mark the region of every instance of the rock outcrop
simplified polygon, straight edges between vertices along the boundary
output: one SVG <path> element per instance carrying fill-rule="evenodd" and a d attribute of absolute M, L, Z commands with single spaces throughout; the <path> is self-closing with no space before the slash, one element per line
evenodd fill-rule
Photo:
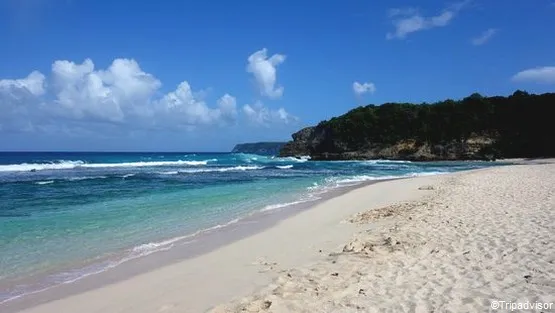
<path fill-rule="evenodd" d="M 311 157 L 311 160 L 366 160 L 375 159 L 398 160 L 425 161 L 456 160 L 493 160 L 497 157 L 493 150 L 494 139 L 479 137 L 471 138 L 462 142 L 451 142 L 432 145 L 428 143 L 420 143 L 414 140 L 404 140 L 392 145 L 376 145 L 362 150 L 352 151 L 338 149 L 329 151 L 322 151 L 320 145 L 328 139 L 319 136 L 314 133 L 314 128 L 309 127 L 302 130 L 312 129 L 312 136 L 301 139 L 298 137 L 292 141 L 284 145 L 279 154 L 282 157 L 307 155 Z M 337 142 L 332 145 L 337 148 L 342 146 L 340 142 Z"/>
<path fill-rule="evenodd" d="M 288 142 L 283 146 L 279 152 L 279 156 L 294 156 L 294 157 L 311 155 L 311 142 L 313 139 L 315 127 L 307 127 L 297 132 L 292 135 L 293 141 Z"/>

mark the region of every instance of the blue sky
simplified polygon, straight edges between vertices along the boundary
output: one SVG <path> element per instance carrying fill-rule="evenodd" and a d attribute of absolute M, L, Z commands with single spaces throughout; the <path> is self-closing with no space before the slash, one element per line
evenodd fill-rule
<path fill-rule="evenodd" d="M 0 150 L 57 150 L 226 151 L 238 142 L 266 140 L 288 140 L 292 132 L 363 104 L 391 102 L 429 102 L 450 98 L 461 98 L 476 91 L 486 95 L 507 95 L 520 88 L 536 94 L 555 90 L 555 0 L 514 0 L 510 2 L 491 0 L 443 1 L 284 1 L 278 2 L 250 1 L 118 1 L 86 0 L 0 0 L 0 7 L 0 100 Z"/>

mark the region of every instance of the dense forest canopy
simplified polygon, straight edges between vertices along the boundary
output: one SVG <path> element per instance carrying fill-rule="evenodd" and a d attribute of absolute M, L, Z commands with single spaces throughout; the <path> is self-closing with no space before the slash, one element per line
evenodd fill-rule
<path fill-rule="evenodd" d="M 475 93 L 461 100 L 447 100 L 431 104 L 387 103 L 378 106 L 370 105 L 356 108 L 341 116 L 320 122 L 316 127 L 312 128 L 310 138 L 304 138 L 309 154 L 340 153 L 351 151 L 362 151 L 397 144 L 405 140 L 412 140 L 418 146 L 426 145 L 431 146 L 457 142 L 462 143 L 472 138 L 487 138 L 491 144 L 482 148 L 495 157 L 526 157 L 555 156 L 555 123 L 554 119 L 555 107 L 555 93 L 536 95 L 519 90 L 508 97 L 486 97 Z"/>

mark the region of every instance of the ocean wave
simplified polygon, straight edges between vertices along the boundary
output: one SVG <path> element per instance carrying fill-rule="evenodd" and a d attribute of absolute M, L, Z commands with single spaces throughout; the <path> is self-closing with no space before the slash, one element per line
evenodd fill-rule
<path fill-rule="evenodd" d="M 293 165 L 285 165 L 283 166 L 276 166 L 276 168 L 283 169 L 289 169 L 293 168 Z"/>
<path fill-rule="evenodd" d="M 79 168 L 113 168 L 146 167 L 175 166 L 199 166 L 206 165 L 210 162 L 216 162 L 218 159 L 212 159 L 208 160 L 201 160 L 197 161 L 189 160 L 167 161 L 146 161 L 134 162 L 112 163 L 86 163 L 80 160 L 74 161 L 61 160 L 61 161 L 54 163 L 26 163 L 18 164 L 0 165 L 0 172 L 23 172 L 49 170 L 63 170 Z"/>
<path fill-rule="evenodd" d="M 265 156 L 254 154 L 242 153 L 239 153 L 235 154 L 235 160 L 242 162 L 251 163 L 254 161 L 263 161 L 267 159 L 267 157 Z"/>
<path fill-rule="evenodd" d="M 72 181 L 91 180 L 98 179 L 104 179 L 109 178 L 106 176 L 79 176 L 75 177 L 70 177 L 65 180 Z"/>
<path fill-rule="evenodd" d="M 289 157 L 282 157 L 268 156 L 253 154 L 237 153 L 235 159 L 241 162 L 252 163 L 262 163 L 264 164 L 278 162 L 287 162 L 292 163 L 290 162 L 301 163 L 310 160 L 311 156 Z"/>
<path fill-rule="evenodd" d="M 61 161 L 57 163 L 26 163 L 18 164 L 0 165 L 0 172 L 15 172 L 28 171 L 49 170 L 72 169 L 85 163 L 82 161 Z"/>
<path fill-rule="evenodd" d="M 315 197 L 319 195 L 324 194 L 333 189 L 339 186 L 336 185 L 331 183 L 330 184 L 331 179 L 326 179 L 324 184 L 320 184 L 316 182 L 314 182 L 312 186 L 307 187 L 306 189 L 309 193 L 310 198 L 311 197 Z"/>
<path fill-rule="evenodd" d="M 180 160 L 176 161 L 169 161 L 135 162 L 113 163 L 86 163 L 78 166 L 78 167 L 89 168 L 105 168 L 128 167 L 148 167 L 171 166 L 181 166 L 185 165 L 190 166 L 197 166 L 206 165 L 210 162 L 213 162 L 217 159 L 209 159 L 211 160 L 193 161 Z"/>
<path fill-rule="evenodd" d="M 302 163 L 306 162 L 312 158 L 309 156 L 301 156 L 299 157 L 278 157 L 273 159 L 274 161 L 289 162 L 293 162 Z"/>
<path fill-rule="evenodd" d="M 313 201 L 320 199 L 316 197 L 309 197 L 311 198 L 301 200 L 284 203 L 281 203 L 269 205 L 266 206 L 262 209 L 258 211 L 260 212 L 264 212 L 271 211 L 282 208 L 295 205 Z"/>
<path fill-rule="evenodd" d="M 134 248 L 130 249 L 131 255 L 135 255 L 137 257 L 141 256 L 145 256 L 152 253 L 166 250 L 172 247 L 175 243 L 183 241 L 183 240 L 192 238 L 204 233 L 210 232 L 221 228 L 229 226 L 236 223 L 241 220 L 237 218 L 223 224 L 218 224 L 214 226 L 199 230 L 191 234 L 171 238 L 166 240 L 155 242 L 151 242 L 133 247 Z M 185 243 L 189 243 L 193 241 L 188 241 Z"/>
<path fill-rule="evenodd" d="M 200 173 L 213 172 L 224 172 L 237 171 L 258 170 L 266 168 L 263 166 L 236 166 L 234 167 L 211 168 L 193 169 L 183 169 L 178 171 L 174 171 L 158 172 L 158 174 L 163 175 L 167 175 L 188 174 Z"/>
<path fill-rule="evenodd" d="M 45 185 L 54 183 L 54 180 L 50 180 L 46 181 L 41 181 L 35 182 L 35 184 L 40 185 Z"/>
<path fill-rule="evenodd" d="M 320 185 L 316 182 L 314 182 L 313 185 L 306 188 L 309 191 L 314 191 L 320 188 Z"/>
<path fill-rule="evenodd" d="M 356 185 L 356 184 L 368 181 L 374 181 L 403 178 L 425 176 L 430 176 L 435 175 L 446 174 L 446 172 L 415 172 L 413 173 L 409 173 L 401 175 L 378 176 L 362 175 L 357 175 L 345 178 L 329 178 L 325 180 L 329 183 L 333 183 L 340 186 L 343 185 L 349 185 L 351 184 Z"/>
<path fill-rule="evenodd" d="M 164 172 L 159 172 L 156 174 L 163 175 L 175 175 L 179 174 L 179 171 L 166 171 Z"/>
<path fill-rule="evenodd" d="M 412 161 L 398 160 L 390 160 L 382 159 L 378 159 L 376 160 L 371 160 L 361 161 L 361 162 L 369 164 L 378 164 L 391 163 L 404 164 L 413 163 Z"/>

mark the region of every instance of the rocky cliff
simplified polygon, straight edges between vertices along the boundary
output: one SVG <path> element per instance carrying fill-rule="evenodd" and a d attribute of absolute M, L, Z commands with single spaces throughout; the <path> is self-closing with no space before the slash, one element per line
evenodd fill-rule
<path fill-rule="evenodd" d="M 364 149 L 352 151 L 343 148 L 345 144 L 327 136 L 326 131 L 317 127 L 307 127 L 292 135 L 293 140 L 285 144 L 280 151 L 279 156 L 284 157 L 292 156 L 296 157 L 301 156 L 310 156 L 312 160 L 354 160 L 377 159 L 424 161 L 445 160 L 490 160 L 495 159 L 494 146 L 495 140 L 488 137 L 473 137 L 463 141 L 455 141 L 439 144 L 432 144 L 424 142 L 419 142 L 413 139 L 402 140 L 394 144 L 389 145 L 377 144 L 371 145 Z"/>
<path fill-rule="evenodd" d="M 259 142 L 255 143 L 248 143 L 238 144 L 233 148 L 232 153 L 247 153 L 251 154 L 270 155 L 277 155 L 282 147 L 285 145 L 285 142 Z"/>

